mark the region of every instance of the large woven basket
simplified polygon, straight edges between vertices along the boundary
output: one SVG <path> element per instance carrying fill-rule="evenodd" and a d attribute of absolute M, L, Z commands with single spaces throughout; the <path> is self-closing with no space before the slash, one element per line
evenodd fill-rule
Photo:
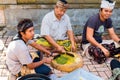
<path fill-rule="evenodd" d="M 58 64 L 57 61 L 55 60 L 56 57 L 54 57 L 54 59 L 52 61 L 51 65 L 53 68 L 57 69 L 57 70 L 64 71 L 64 72 L 71 72 L 72 71 L 83 66 L 83 60 L 82 60 L 82 57 L 79 54 L 76 53 L 73 53 L 73 52 L 67 52 L 66 55 L 72 55 L 73 59 L 74 59 L 74 62 L 70 63 L 70 64 Z M 59 54 L 57 57 L 59 57 L 60 55 L 63 55 L 63 54 Z M 64 53 L 65 54 L 65 53 Z"/>

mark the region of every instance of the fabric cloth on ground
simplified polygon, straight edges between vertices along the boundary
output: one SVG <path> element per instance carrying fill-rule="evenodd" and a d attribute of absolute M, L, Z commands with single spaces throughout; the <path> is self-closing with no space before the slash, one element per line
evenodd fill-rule
<path fill-rule="evenodd" d="M 59 45 L 64 47 L 66 51 L 71 51 L 71 44 L 70 40 L 57 40 L 56 43 L 59 44 Z M 41 38 L 37 40 L 36 43 L 39 44 L 40 44 L 46 47 L 52 47 L 52 46 L 45 38 Z"/>
<path fill-rule="evenodd" d="M 109 80 L 116 80 L 120 80 L 120 62 L 118 60 L 114 59 L 110 62 L 110 66 L 112 71 L 112 75 Z M 117 78 L 118 79 L 116 79 L 116 78 Z"/>

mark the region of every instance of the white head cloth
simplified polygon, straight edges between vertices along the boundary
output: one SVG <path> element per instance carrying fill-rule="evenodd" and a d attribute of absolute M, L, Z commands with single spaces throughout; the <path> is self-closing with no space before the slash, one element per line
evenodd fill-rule
<path fill-rule="evenodd" d="M 101 2 L 101 6 L 99 7 L 103 8 L 107 8 L 114 9 L 114 8 L 116 1 L 112 2 L 110 2 L 106 0 L 102 0 Z"/>

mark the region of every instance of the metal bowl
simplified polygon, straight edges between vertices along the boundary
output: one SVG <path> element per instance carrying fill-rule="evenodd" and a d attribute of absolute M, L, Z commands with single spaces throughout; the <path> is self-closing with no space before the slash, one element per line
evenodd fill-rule
<path fill-rule="evenodd" d="M 44 75 L 40 74 L 30 74 L 23 76 L 17 80 L 52 80 L 50 78 Z"/>

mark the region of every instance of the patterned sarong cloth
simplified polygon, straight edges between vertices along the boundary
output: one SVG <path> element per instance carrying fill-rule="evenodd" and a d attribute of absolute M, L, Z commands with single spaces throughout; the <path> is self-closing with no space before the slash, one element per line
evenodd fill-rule
<path fill-rule="evenodd" d="M 71 44 L 70 40 L 58 40 L 55 42 L 61 46 L 63 46 L 66 51 L 71 51 Z M 52 46 L 46 39 L 42 38 L 39 39 L 35 42 L 39 44 L 40 44 L 40 45 L 48 47 L 52 47 Z"/>
<path fill-rule="evenodd" d="M 36 73 L 35 72 L 35 70 L 34 69 L 30 69 L 26 66 L 28 65 L 23 65 L 20 72 L 17 74 L 16 75 L 17 77 L 24 76 L 28 74 Z M 39 58 L 38 54 L 35 52 L 34 54 L 33 52 L 31 53 L 30 54 L 33 60 L 36 58 Z"/>

